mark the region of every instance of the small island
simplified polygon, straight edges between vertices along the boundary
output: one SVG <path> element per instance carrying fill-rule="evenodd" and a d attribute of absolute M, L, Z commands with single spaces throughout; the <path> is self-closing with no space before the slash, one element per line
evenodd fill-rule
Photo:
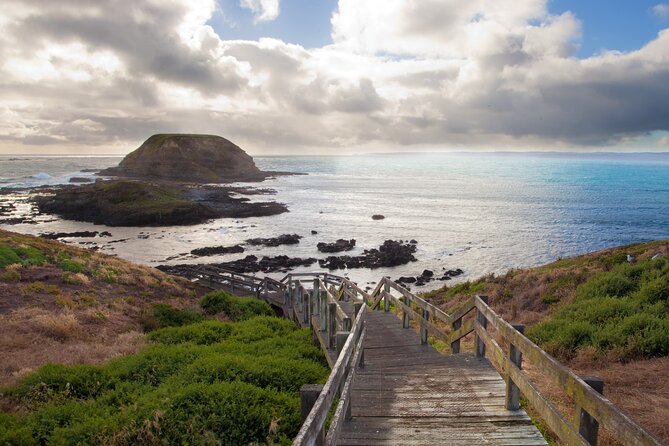
<path fill-rule="evenodd" d="M 250 202 L 249 198 L 237 197 L 232 194 L 250 195 L 274 193 L 272 190 L 243 187 L 221 186 L 221 183 L 262 181 L 271 176 L 287 173 L 261 171 L 247 153 L 224 137 L 209 135 L 158 134 L 150 137 L 137 149 L 126 156 L 118 166 L 103 170 L 98 175 L 118 177 L 106 180 L 100 179 L 93 184 L 58 186 L 45 188 L 33 199 L 41 212 L 51 213 L 67 219 L 92 222 L 109 226 L 158 226 L 198 224 L 214 218 L 241 218 L 274 215 L 289 211 L 285 205 L 277 202 Z"/>
<path fill-rule="evenodd" d="M 156 134 L 147 139 L 140 147 L 126 156 L 117 167 L 108 168 L 100 172 L 99 175 L 154 180 L 159 180 L 195 183 L 210 183 L 253 182 L 262 181 L 277 172 L 262 172 L 255 164 L 252 157 L 232 142 L 220 136 L 191 134 Z"/>

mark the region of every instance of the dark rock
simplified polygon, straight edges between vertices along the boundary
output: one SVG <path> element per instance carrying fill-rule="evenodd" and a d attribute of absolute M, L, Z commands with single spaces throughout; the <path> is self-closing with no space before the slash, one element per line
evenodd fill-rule
<path fill-rule="evenodd" d="M 409 243 L 411 244 L 415 244 L 419 243 L 414 239 L 411 239 Z"/>
<path fill-rule="evenodd" d="M 87 177 L 71 177 L 69 180 L 70 183 L 89 183 L 94 181 L 94 179 Z"/>
<path fill-rule="evenodd" d="M 317 231 L 313 230 L 311 230 L 311 234 L 313 235 L 317 235 L 318 233 Z"/>
<path fill-rule="evenodd" d="M 111 233 L 107 231 L 103 231 L 98 234 L 99 237 L 112 237 L 112 235 Z"/>
<path fill-rule="evenodd" d="M 426 270 L 423 271 L 422 276 L 425 277 L 432 277 L 434 276 L 434 272 L 426 269 Z"/>
<path fill-rule="evenodd" d="M 96 231 L 78 231 L 76 232 L 64 232 L 52 233 L 54 232 L 48 233 L 43 233 L 39 235 L 42 239 L 43 238 L 51 240 L 56 240 L 61 238 L 72 237 L 84 238 L 95 237 L 100 233 Z"/>
<path fill-rule="evenodd" d="M 375 220 L 381 220 L 385 219 L 385 216 L 380 214 L 374 214 L 373 216 L 372 214 L 372 219 Z"/>
<path fill-rule="evenodd" d="M 197 256 L 209 256 L 225 254 L 236 253 L 244 253 L 244 248 L 239 245 L 234 245 L 232 246 L 224 246 L 206 247 L 194 249 L 190 251 L 190 254 Z"/>
<path fill-rule="evenodd" d="M 34 220 L 29 218 L 15 217 L 10 217 L 12 218 L 8 218 L 0 219 L 0 224 L 7 225 L 28 224 L 37 224 L 37 221 Z"/>
<path fill-rule="evenodd" d="M 345 251 L 349 251 L 353 249 L 356 244 L 356 240 L 354 239 L 347 240 L 343 239 L 339 239 L 335 242 L 330 243 L 320 242 L 317 245 L 318 251 L 325 253 L 335 253 Z"/>
<path fill-rule="evenodd" d="M 368 268 L 391 267 L 405 264 L 417 260 L 413 255 L 416 250 L 416 245 L 404 244 L 398 241 L 387 240 L 377 249 L 365 250 L 361 256 L 330 256 L 324 259 L 318 261 L 320 266 L 331 270 L 335 269 L 354 268 Z"/>
<path fill-rule="evenodd" d="M 249 255 L 244 258 L 229 262 L 217 263 L 211 265 L 243 273 L 260 273 L 287 272 L 295 267 L 306 266 L 311 266 L 316 262 L 316 258 L 290 258 L 286 256 L 267 257 L 267 255 L 261 259 L 253 255 Z M 187 265 L 162 265 L 157 267 L 162 271 L 191 278 L 196 277 L 198 267 L 203 265 L 185 264 Z"/>
<path fill-rule="evenodd" d="M 410 277 L 412 276 L 407 277 L 403 276 L 398 279 L 398 282 L 403 283 L 414 283 L 417 281 L 415 277 Z"/>
<path fill-rule="evenodd" d="M 302 237 L 296 234 L 284 234 L 277 237 L 269 238 L 261 238 L 247 239 L 246 243 L 253 246 L 259 246 L 274 247 L 282 245 L 286 245 L 297 244 Z"/>

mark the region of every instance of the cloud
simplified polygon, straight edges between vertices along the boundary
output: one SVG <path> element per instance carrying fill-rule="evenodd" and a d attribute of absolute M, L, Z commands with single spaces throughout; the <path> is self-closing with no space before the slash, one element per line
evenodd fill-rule
<path fill-rule="evenodd" d="M 669 20 L 669 4 L 668 4 L 661 3 L 656 5 L 651 8 L 651 13 L 657 18 L 661 20 Z"/>
<path fill-rule="evenodd" d="M 86 153 L 128 152 L 155 132 L 198 132 L 224 135 L 254 153 L 341 153 L 379 150 L 545 148 L 553 149 L 615 145 L 669 129 L 669 29 L 638 50 L 626 53 L 608 52 L 584 59 L 575 57 L 582 25 L 573 14 L 550 15 L 546 0 L 457 1 L 341 0 L 332 18 L 333 44 L 311 50 L 275 39 L 223 40 L 209 23 L 217 4 L 212 0 L 111 0 L 103 4 L 90 0 L 60 0 L 57 5 L 36 0 L 6 0 L 0 19 L 0 152 L 55 150 Z M 254 2 L 260 16 L 271 9 L 265 2 Z"/>
<path fill-rule="evenodd" d="M 240 0 L 240 6 L 250 10 L 255 14 L 255 22 L 264 22 L 276 20 L 280 13 L 280 9 L 279 0 Z"/>

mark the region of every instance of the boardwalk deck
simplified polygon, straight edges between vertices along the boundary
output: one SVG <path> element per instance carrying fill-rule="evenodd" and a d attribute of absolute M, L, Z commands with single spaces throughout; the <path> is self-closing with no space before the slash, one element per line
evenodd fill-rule
<path fill-rule="evenodd" d="M 357 372 L 352 389 L 351 410 L 352 418 L 344 423 L 337 445 L 546 445 L 544 438 L 533 425 L 524 411 L 510 411 L 505 409 L 505 383 L 488 361 L 470 354 L 442 355 L 429 345 L 421 345 L 420 338 L 413 330 L 403 329 L 401 321 L 393 314 L 380 311 L 373 311 L 368 313 L 367 334 L 364 351 L 365 366 Z"/>

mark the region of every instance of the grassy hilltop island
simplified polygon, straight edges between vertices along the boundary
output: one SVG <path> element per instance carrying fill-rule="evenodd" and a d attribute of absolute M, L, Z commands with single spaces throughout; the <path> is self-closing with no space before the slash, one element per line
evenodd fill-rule
<path fill-rule="evenodd" d="M 103 170 L 100 174 L 105 175 L 156 180 L 164 180 L 203 183 L 221 183 L 241 181 L 261 181 L 273 174 L 260 171 L 250 156 L 235 144 L 220 136 L 188 134 L 156 134 L 147 139 L 140 147 L 126 156 L 117 167 Z"/>
<path fill-rule="evenodd" d="M 0 440 L 1 445 L 84 444 L 117 445 L 182 444 L 204 445 L 289 444 L 300 428 L 299 389 L 305 383 L 324 383 L 329 372 L 320 350 L 312 345 L 310 333 L 288 320 L 276 317 L 269 304 L 255 299 L 237 297 L 224 292 L 208 292 L 186 280 L 102 254 L 34 237 L 0 231 Z"/>
<path fill-rule="evenodd" d="M 52 213 L 67 219 L 90 222 L 112 226 L 151 226 L 195 224 L 214 218 L 238 218 L 273 215 L 289 211 L 284 204 L 273 202 L 250 202 L 248 198 L 235 197 L 233 193 L 245 195 L 272 194 L 273 190 L 221 186 L 216 184 L 242 181 L 249 182 L 262 181 L 270 176 L 286 173 L 260 171 L 251 157 L 240 148 L 225 138 L 208 135 L 160 134 L 151 136 L 137 149 L 126 156 L 118 166 L 100 171 L 100 175 L 119 178 L 104 181 L 98 180 L 95 184 L 59 186 L 43 188 L 35 200 L 40 212 Z"/>

